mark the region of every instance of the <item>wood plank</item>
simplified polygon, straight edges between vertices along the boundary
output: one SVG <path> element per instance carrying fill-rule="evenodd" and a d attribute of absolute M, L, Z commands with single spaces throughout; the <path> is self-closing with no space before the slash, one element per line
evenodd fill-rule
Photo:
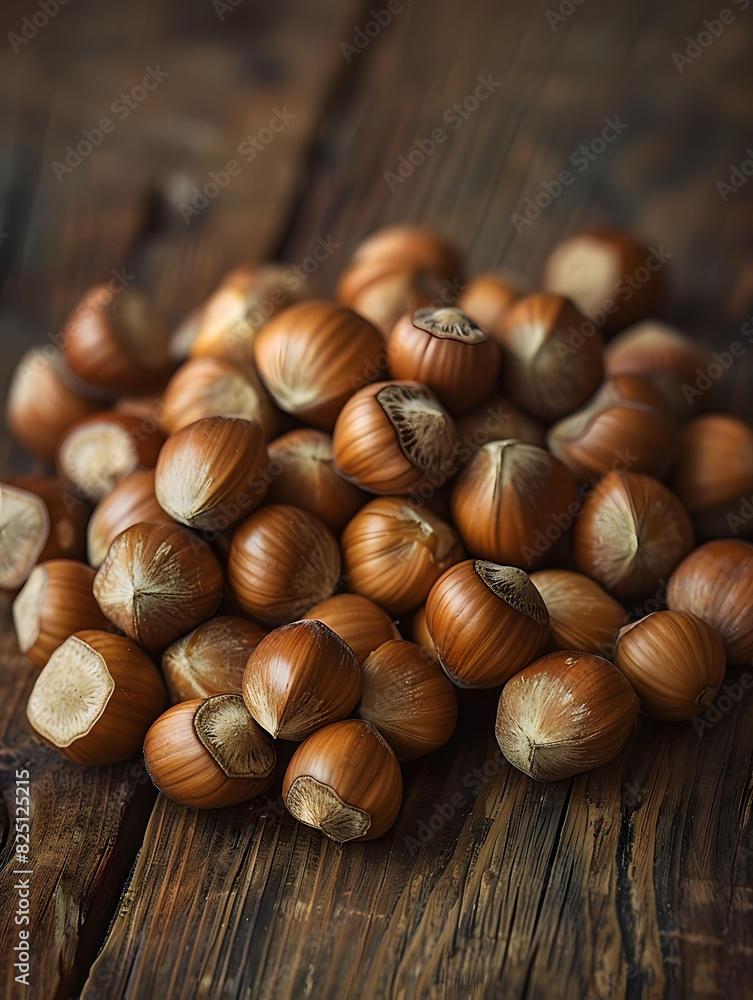
<path fill-rule="evenodd" d="M 237 808 L 213 812 L 181 809 L 160 795 L 132 881 L 104 949 L 94 965 L 82 997 L 301 996 L 489 997 L 724 996 L 722 975 L 750 973 L 749 911 L 752 850 L 750 759 L 753 695 L 749 692 L 702 735 L 689 723 L 671 727 L 642 719 L 623 756 L 611 765 L 569 781 L 537 786 L 502 761 L 492 737 L 479 739 L 479 727 L 492 732 L 494 700 L 465 699 L 458 734 L 447 748 L 406 768 L 406 796 L 397 828 L 382 841 L 338 848 L 282 813 L 277 795 Z"/>
<path fill-rule="evenodd" d="M 210 3 L 190 10 L 173 0 L 161 5 L 135 0 L 123 12 L 88 0 L 65 6 L 17 55 L 0 59 L 0 105 L 14 137 L 2 157 L 3 219 L 10 236 L 0 247 L 7 261 L 4 306 L 0 319 L 0 384 L 4 384 L 16 358 L 33 342 L 60 328 L 69 307 L 90 283 L 127 264 L 136 281 L 152 289 L 165 316 L 173 322 L 203 297 L 225 267 L 269 252 L 300 179 L 311 134 L 337 68 L 329 54 L 351 17 L 349 3 L 330 7 L 319 16 L 298 1 L 247 3 L 220 21 Z M 33 880 L 31 902 L 32 995 L 41 999 L 77 995 L 103 939 L 146 828 L 155 794 L 139 762 L 86 772 L 31 739 L 24 708 L 37 673 L 17 652 L 5 597 L 0 624 L 0 672 L 5 692 L 0 714 L 4 800 L 0 885 L 4 900 L 14 899 L 13 837 L 9 835 L 16 767 L 31 771 Z M 164 205 L 177 177 L 203 185 L 212 171 L 222 169 L 245 137 L 268 125 L 275 106 L 297 115 L 200 215 L 198 224 L 186 225 L 176 210 L 150 221 L 148 204 Z M 57 181 L 50 164 L 99 122 L 119 93 L 140 84 L 146 66 L 159 64 L 171 74 L 70 174 Z M 25 987 L 13 982 L 14 909 L 7 905 L 1 917 L 0 979 L 7 997 L 23 995 Z M 3 38 L 31 12 L 28 4 L 12 0 L 2 10 Z M 3 426 L 0 447 L 0 474 L 21 461 Z"/>
<path fill-rule="evenodd" d="M 731 996 L 751 971 L 751 694 L 748 690 L 710 729 L 698 734 L 691 723 L 666 727 L 643 719 L 621 759 L 587 776 L 548 786 L 536 785 L 501 762 L 491 733 L 494 696 L 464 697 L 458 734 L 447 748 L 405 769 L 405 801 L 396 829 L 380 842 L 337 848 L 281 813 L 278 797 L 212 815 L 183 810 L 159 797 L 127 897 L 84 990 L 83 997 L 316 997 L 605 998 Z M 501 262 L 534 273 L 560 234 L 605 219 L 635 227 L 673 250 L 676 288 L 669 314 L 724 341 L 719 318 L 738 326 L 747 308 L 743 281 L 749 192 L 742 190 L 729 210 L 713 186 L 748 140 L 751 105 L 749 79 L 739 72 L 751 34 L 743 18 L 683 76 L 676 72 L 670 54 L 711 15 L 706 4 L 585 4 L 553 32 L 544 15 L 549 3 L 480 2 L 461 12 L 448 0 L 430 5 L 410 4 L 353 62 L 322 128 L 308 183 L 279 252 L 288 260 L 300 262 L 320 235 L 342 243 L 315 276 L 329 288 L 359 239 L 383 223 L 412 220 L 442 228 L 468 253 L 472 270 Z M 605 117 L 623 114 L 630 126 L 617 147 L 595 162 L 535 224 L 516 234 L 509 216 L 568 164 L 571 152 L 600 132 Z M 491 73 L 502 85 L 405 183 L 390 191 L 383 174 L 443 120 L 444 110 L 473 91 L 478 75 Z M 422 844 L 423 823 L 438 826 Z M 453 792 L 465 800 L 449 815 Z M 699 143 L 697 131 L 709 128 L 712 139 Z"/>
<path fill-rule="evenodd" d="M 55 329 L 84 288 L 129 261 L 138 282 L 151 286 L 171 323 L 203 298 L 223 271 L 245 259 L 267 254 L 285 217 L 290 199 L 301 182 L 308 142 L 338 66 L 331 52 L 353 17 L 354 2 L 325 6 L 319 14 L 297 0 L 240 4 L 221 20 L 209 2 L 190 13 L 176 0 L 157 5 L 141 0 L 128 6 L 128 17 L 90 0 L 63 9 L 27 47 L 0 65 L 0 105 L 9 119 L 23 122 L 11 163 L 14 197 L 30 204 L 29 226 L 11 234 L 16 263 L 9 301 L 43 337 L 51 323 Z M 234 158 L 242 169 L 203 211 L 184 220 L 177 206 L 190 203 L 194 186 L 202 188 Z M 103 117 L 110 117 L 114 130 L 69 173 L 65 163 L 66 147 L 84 140 L 83 130 L 95 130 Z M 294 117 L 248 162 L 249 153 L 238 153 L 238 145 L 270 124 L 277 108 Z M 169 74 L 143 98 L 143 89 L 126 106 L 119 96 L 140 87 L 148 66 Z M 2 14 L 8 30 L 20 23 L 28 5 L 16 0 Z M 53 162 L 63 163 L 63 173 L 53 171 Z"/>

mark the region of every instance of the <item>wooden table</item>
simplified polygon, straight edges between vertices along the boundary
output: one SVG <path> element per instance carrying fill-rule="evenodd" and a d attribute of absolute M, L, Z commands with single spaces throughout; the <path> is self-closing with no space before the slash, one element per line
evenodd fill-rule
<path fill-rule="evenodd" d="M 596 222 L 629 226 L 672 254 L 669 318 L 725 348 L 753 311 L 753 179 L 723 198 L 717 186 L 753 145 L 753 87 L 750 68 L 753 12 L 730 0 L 734 20 L 692 58 L 677 58 L 720 12 L 720 3 L 595 0 L 406 0 L 375 20 L 388 3 L 310 0 L 129 0 L 127 6 L 70 0 L 45 19 L 33 0 L 4 0 L 0 92 L 2 104 L 0 267 L 2 368 L 8 371 L 26 344 L 45 341 L 86 286 L 120 268 L 150 290 L 172 323 L 202 299 L 225 269 L 251 256 L 276 257 L 313 270 L 310 280 L 328 294 L 357 241 L 378 225 L 404 220 L 436 225 L 467 254 L 470 272 L 503 263 L 535 278 L 546 251 L 563 234 Z M 381 841 L 339 848 L 286 816 L 278 794 L 218 813 L 185 810 L 156 795 L 139 762 L 84 771 L 42 747 L 30 735 L 24 709 L 36 673 L 15 649 L 6 600 L 2 605 L 2 951 L 6 997 L 165 998 L 551 998 L 753 997 L 753 830 L 752 819 L 753 667 L 731 672 L 710 725 L 640 723 L 622 757 L 594 773 L 551 785 L 535 784 L 502 761 L 492 736 L 494 693 L 463 697 L 458 732 L 446 749 L 405 768 L 405 803 L 395 829 Z M 13 983 L 15 770 L 32 776 L 31 988 Z M 530 225 L 515 226 L 511 218 L 569 166 L 576 178 Z M 749 349 L 725 379 L 724 394 L 740 410 L 751 403 Z M 196 214 L 180 209 L 235 158 L 243 168 Z M 582 169 L 571 158 L 601 135 L 607 118 L 628 126 Z M 54 167 L 105 118 L 115 124 L 70 171 Z M 32 14 L 39 26 L 29 40 L 13 40 Z M 2 464 L 20 463 L 3 429 Z M 255 136 L 258 153 L 249 163 L 237 149 Z M 328 245 L 324 262 L 308 263 L 319 239 Z M 137 89 L 150 69 L 161 81 L 148 92 Z M 488 95 L 469 110 L 481 76 Z M 282 131 L 268 130 L 275 114 L 285 117 Z M 446 137 L 429 149 L 436 128 Z"/>

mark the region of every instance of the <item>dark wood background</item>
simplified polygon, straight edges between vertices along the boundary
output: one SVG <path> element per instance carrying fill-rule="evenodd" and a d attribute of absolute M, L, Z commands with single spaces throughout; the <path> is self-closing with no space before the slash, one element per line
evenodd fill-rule
<path fill-rule="evenodd" d="M 723 349 L 753 313 L 753 179 L 725 202 L 716 187 L 753 145 L 752 11 L 729 0 L 736 20 L 680 74 L 673 59 L 722 7 L 696 0 L 585 0 L 554 28 L 547 18 L 557 0 L 409 0 L 370 44 L 347 60 L 342 50 L 384 0 L 243 0 L 219 13 L 209 0 L 131 0 L 126 4 L 70 0 L 16 53 L 9 36 L 40 8 L 33 0 L 4 0 L 0 23 L 0 252 L 2 377 L 26 347 L 59 330 L 69 307 L 89 284 L 123 267 L 152 292 L 172 324 L 202 299 L 226 268 L 253 256 L 303 262 L 321 237 L 338 245 L 312 278 L 327 293 L 356 243 L 378 225 L 405 220 L 439 227 L 467 254 L 470 271 L 504 263 L 535 278 L 546 252 L 561 235 L 595 222 L 627 226 L 673 254 L 668 317 Z M 718 720 L 699 734 L 691 724 L 662 725 L 643 719 L 621 758 L 589 775 L 546 786 L 535 784 L 503 763 L 492 737 L 493 697 L 464 696 L 458 733 L 447 748 L 406 768 L 405 804 L 395 829 L 380 842 L 338 848 L 285 816 L 278 795 L 222 812 L 186 811 L 157 796 L 138 761 L 90 772 L 68 763 L 30 738 L 24 707 L 37 672 L 15 650 L 6 599 L 2 605 L 2 782 L 0 877 L 3 979 L 7 998 L 400 998 L 587 999 L 753 996 L 753 694 L 719 703 Z M 30 769 L 32 794 L 32 987 L 13 983 L 13 774 L 19 766 Z M 183 194 L 237 157 L 238 143 L 266 126 L 277 107 L 296 117 L 189 225 L 177 210 Z M 629 127 L 533 224 L 517 234 L 510 217 L 616 116 Z M 51 167 L 129 91 L 156 65 L 170 75 L 74 170 L 59 181 Z M 442 124 L 451 137 L 392 192 L 383 175 Z M 454 132 L 443 121 L 444 111 L 474 91 L 479 74 L 500 85 Z M 724 389 L 738 410 L 751 409 L 750 347 L 731 372 Z M 4 467 L 22 462 L 3 429 L 0 456 Z M 753 668 L 729 672 L 734 685 Z"/>

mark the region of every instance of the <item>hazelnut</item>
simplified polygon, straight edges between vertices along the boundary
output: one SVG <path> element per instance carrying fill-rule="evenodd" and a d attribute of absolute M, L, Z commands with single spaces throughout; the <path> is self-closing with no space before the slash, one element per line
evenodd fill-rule
<path fill-rule="evenodd" d="M 424 602 L 432 586 L 448 568 L 463 559 L 464 551 L 459 536 L 452 526 L 425 507 L 419 508 L 399 496 L 373 499 L 353 517 L 342 534 L 342 550 L 345 575 L 349 589 L 366 596 L 393 614 L 400 614 Z"/>
<path fill-rule="evenodd" d="M 360 243 L 353 255 L 352 263 L 358 265 L 376 261 L 387 261 L 401 264 L 407 268 L 426 270 L 449 281 L 458 280 L 462 275 L 462 263 L 456 251 L 438 234 L 428 229 L 406 225 L 397 225 L 377 230 Z"/>
<path fill-rule="evenodd" d="M 732 665 L 749 664 L 753 655 L 753 546 L 740 540 L 725 539 L 707 542 L 691 553 L 677 566 L 669 580 L 667 591 L 667 602 L 670 610 L 695 614 L 720 635 L 723 641 L 728 662 Z"/>
<path fill-rule="evenodd" d="M 401 261 L 380 259 L 353 265 L 342 274 L 337 284 L 337 300 L 371 322 L 379 331 L 385 339 L 401 316 L 442 301 L 446 289 L 439 277 L 430 271 L 416 268 Z"/>
<path fill-rule="evenodd" d="M 303 740 L 321 728 L 348 715 L 356 705 L 362 691 L 362 671 L 354 652 L 336 633 L 321 621 L 307 620 L 292 623 L 276 629 L 260 641 L 249 658 L 242 681 L 242 695 L 247 708 L 259 725 L 274 737 L 289 740 Z"/>
<path fill-rule="evenodd" d="M 0 484 L 0 589 L 15 590 L 22 586 L 37 562 L 58 558 L 82 558 L 85 551 L 85 532 L 89 509 L 87 504 L 72 496 L 58 480 L 37 476 L 13 477 Z"/>
<path fill-rule="evenodd" d="M 333 437 L 335 459 L 341 473 L 369 492 L 400 495 L 442 485 L 455 470 L 456 431 L 452 419 L 429 388 L 418 383 L 393 381 L 377 383 L 360 390 L 345 404 L 337 420 Z"/>
<path fill-rule="evenodd" d="M 669 721 L 685 720 L 704 712 L 711 704 L 724 678 L 725 670 L 724 644 L 718 634 L 694 614 L 660 610 L 622 628 L 616 649 L 616 665 L 628 679 L 640 698 L 645 712 L 656 718 Z"/>
<path fill-rule="evenodd" d="M 164 437 L 154 421 L 142 421 L 138 417 L 106 411 L 78 423 L 67 431 L 60 443 L 57 456 L 57 468 L 61 479 L 72 484 L 86 497 L 98 501 L 111 492 L 118 482 L 139 467 L 154 468 Z"/>
<path fill-rule="evenodd" d="M 574 528 L 573 549 L 576 568 L 594 578 L 611 593 L 619 597 L 641 596 L 658 587 L 662 579 L 667 577 L 693 546 L 693 532 L 689 516 L 681 503 L 667 487 L 652 477 L 631 472 L 620 475 L 614 472 L 605 474 L 584 502 L 582 513 Z"/>
<path fill-rule="evenodd" d="M 305 510 L 290 505 L 270 505 L 261 508 L 240 524 L 233 537 L 228 563 L 228 581 L 243 610 L 266 625 L 275 626 L 295 620 L 316 604 L 331 596 L 339 581 L 341 566 L 340 550 L 332 533 L 316 516 Z"/>
<path fill-rule="evenodd" d="M 290 762 L 284 778 L 282 793 L 287 808 L 297 820 L 317 829 L 337 843 L 375 839 L 386 832 L 395 823 L 402 799 L 402 778 L 399 765 L 391 749 L 375 727 L 366 721 L 350 719 L 332 724 L 316 732 L 298 748 Z"/>
<path fill-rule="evenodd" d="M 426 606 L 427 626 L 441 665 L 452 681 L 460 687 L 487 688 L 502 684 L 543 652 L 548 638 L 548 615 L 543 600 L 524 571 L 517 568 L 480 560 L 467 560 L 452 567 L 439 579 L 430 592 Z"/>
<path fill-rule="evenodd" d="M 583 650 L 611 660 L 614 656 L 614 649 L 618 634 L 628 617 L 625 608 L 588 576 L 568 570 L 556 569 L 544 569 L 531 574 L 530 579 L 543 598 L 549 615 L 550 635 L 550 647 L 554 650 Z"/>
<path fill-rule="evenodd" d="M 155 469 L 138 469 L 119 481 L 110 493 L 99 502 L 88 524 L 88 558 L 91 565 L 97 569 L 102 563 L 112 542 L 122 531 L 140 522 L 150 522 L 173 523 L 173 519 L 161 507 L 155 495 Z"/>
<path fill-rule="evenodd" d="M 674 462 L 677 449 L 677 430 L 660 394 L 646 382 L 634 376 L 623 375 L 607 380 L 583 408 L 556 423 L 547 433 L 547 444 L 552 453 L 567 465 L 578 479 L 585 481 L 612 469 L 623 468 L 659 476 L 665 474 Z"/>
<path fill-rule="evenodd" d="M 240 696 L 235 694 L 219 694 L 208 698 L 188 701 L 171 707 L 153 723 L 146 736 L 144 747 L 145 764 L 154 783 L 162 792 L 181 805 L 199 808 L 227 807 L 246 801 L 266 791 L 273 781 L 276 756 L 273 741 L 251 718 Z"/>
<path fill-rule="evenodd" d="M 0 487 L 0 588 L 7 590 L 16 590 L 26 581 L 42 552 L 50 532 L 50 517 L 43 499 L 34 493 L 2 483 Z"/>
<path fill-rule="evenodd" d="M 484 331 L 457 308 L 444 306 L 439 308 L 423 308 L 401 317 L 390 333 L 386 344 L 391 373 L 396 379 L 411 380 L 425 384 L 432 390 L 450 413 L 455 414 L 466 412 L 478 404 L 492 392 L 498 377 L 500 365 L 500 349 Z"/>
<path fill-rule="evenodd" d="M 363 665 L 363 690 L 356 714 L 377 728 L 400 761 L 410 760 L 432 752 L 445 744 L 451 737 L 457 721 L 457 699 L 454 687 L 443 673 L 435 659 L 413 643 L 399 639 L 386 642 L 368 656 Z"/>
<path fill-rule="evenodd" d="M 165 693 L 158 671 L 146 654 L 127 638 L 96 630 L 86 630 L 69 637 L 52 655 L 36 681 L 27 706 L 27 719 L 40 737 L 66 757 L 80 764 L 101 766 L 122 761 L 140 752 L 147 730 L 164 708 Z"/>
<path fill-rule="evenodd" d="M 632 732 L 640 710 L 640 702 L 625 676 L 609 661 L 589 653 L 558 650 L 529 665 L 506 684 L 500 697 L 495 730 L 498 743 L 505 757 L 515 766 L 538 781 L 557 781 L 605 764 L 621 752 Z"/>
<path fill-rule="evenodd" d="M 522 412 L 504 397 L 496 393 L 475 409 L 457 418 L 456 423 L 459 442 L 457 450 L 458 465 L 467 462 L 485 444 L 495 441 L 515 439 L 527 444 L 535 445 L 543 448 L 545 444 L 545 432 L 543 426 Z"/>
<path fill-rule="evenodd" d="M 642 378 L 660 393 L 670 410 L 679 419 L 685 419 L 690 412 L 701 408 L 700 393 L 688 395 L 688 389 L 694 388 L 699 368 L 705 371 L 712 361 L 711 353 L 702 345 L 692 340 L 675 328 L 655 320 L 648 320 L 631 327 L 618 335 L 606 345 L 603 357 L 606 376 L 610 378 L 620 375 L 634 375 Z"/>
<path fill-rule="evenodd" d="M 37 666 L 44 666 L 54 651 L 72 634 L 87 629 L 106 630 L 109 624 L 93 595 L 94 570 L 83 563 L 65 559 L 55 559 L 36 565 L 13 603 L 12 612 L 20 649 Z"/>
<path fill-rule="evenodd" d="M 492 337 L 496 337 L 506 313 L 522 293 L 521 280 L 517 277 L 508 273 L 487 272 L 475 276 L 461 294 L 456 304 L 468 316 L 483 329 L 488 331 Z"/>
<path fill-rule="evenodd" d="M 603 377 L 602 340 L 599 331 L 567 299 L 554 295 L 535 294 L 519 299 L 505 314 L 498 328 L 497 339 L 503 349 L 504 381 L 507 392 L 514 402 L 538 418 L 549 421 L 565 416 L 584 403 L 596 391 Z"/>
<path fill-rule="evenodd" d="M 572 299 L 578 308 L 601 326 L 608 335 L 659 312 L 664 296 L 664 274 L 653 250 L 640 244 L 629 235 L 608 229 L 595 229 L 577 234 L 562 241 L 551 252 L 544 266 L 543 285 L 546 290 Z"/>
<path fill-rule="evenodd" d="M 333 596 L 314 606 L 302 617 L 307 620 L 315 619 L 324 623 L 342 638 L 353 650 L 359 662 L 362 663 L 370 653 L 389 640 L 400 638 L 400 633 L 387 613 L 370 599 L 359 594 L 342 593 Z"/>
<path fill-rule="evenodd" d="M 679 457 L 671 479 L 672 488 L 692 514 L 705 514 L 732 502 L 739 502 L 740 498 L 753 492 L 753 430 L 739 419 L 723 414 L 707 414 L 689 421 L 681 428 Z"/>
<path fill-rule="evenodd" d="M 94 594 L 104 614 L 127 635 L 152 651 L 161 651 L 213 615 L 222 595 L 223 577 L 220 565 L 206 543 L 178 524 L 139 523 L 126 529 L 113 542 L 95 577 Z"/>
<path fill-rule="evenodd" d="M 45 460 L 53 460 L 60 440 L 70 427 L 101 409 L 101 404 L 91 399 L 84 398 L 71 390 L 65 382 L 64 367 L 58 356 L 50 360 L 42 349 L 32 349 L 23 356 L 16 369 L 11 381 L 6 404 L 6 421 L 15 438 L 32 453 Z"/>
<path fill-rule="evenodd" d="M 74 374 L 84 382 L 118 395 L 162 389 L 172 368 L 168 353 L 168 330 L 156 316 L 151 305 L 142 293 L 133 287 L 114 292 L 105 285 L 98 285 L 91 288 L 76 305 L 66 324 L 62 350 L 66 362 Z"/>
<path fill-rule="evenodd" d="M 274 435 L 277 424 L 277 414 L 252 367 L 239 368 L 221 359 L 205 357 L 188 361 L 179 368 L 168 384 L 164 394 L 160 422 L 165 434 L 172 434 L 201 419 L 213 416 L 233 416 L 259 422 L 267 439 Z"/>
<path fill-rule="evenodd" d="M 253 365 L 254 361 L 254 342 L 259 331 L 269 320 L 283 309 L 304 297 L 301 293 L 293 290 L 286 279 L 290 269 L 281 264 L 266 264 L 249 263 L 232 271 L 197 312 L 193 335 L 188 352 L 190 358 L 213 357 L 241 366 Z"/>
<path fill-rule="evenodd" d="M 452 499 L 453 520 L 460 532 L 466 547 L 473 555 L 506 564 L 530 567 L 540 564 L 549 552 L 549 546 L 540 546 L 540 538 L 548 539 L 547 530 L 553 527 L 559 538 L 573 521 L 579 510 L 575 480 L 567 467 L 544 449 L 512 440 L 485 444 L 464 468 L 453 490 Z"/>
<path fill-rule="evenodd" d="M 385 364 L 381 334 L 367 320 L 346 307 L 323 301 L 310 301 L 290 307 L 271 320 L 258 334 L 255 344 L 255 356 L 259 374 L 269 393 L 281 409 L 305 422 L 325 430 L 331 430 L 343 405 L 359 386 L 373 381 L 384 373 Z"/>
<path fill-rule="evenodd" d="M 233 616 L 219 616 L 204 623 L 171 645 L 162 655 L 162 669 L 172 704 L 222 694 L 241 694 L 243 674 L 250 656 L 266 633 L 258 626 L 244 619 Z"/>
<path fill-rule="evenodd" d="M 267 450 L 261 424 L 244 418 L 215 416 L 204 418 L 172 434 L 164 444 L 156 465 L 155 494 L 160 506 L 179 523 L 198 529 L 224 530 L 255 509 L 263 500 L 267 490 Z"/>
<path fill-rule="evenodd" d="M 267 502 L 273 504 L 292 504 L 301 506 L 317 516 L 335 535 L 339 535 L 349 520 L 368 499 L 368 495 L 341 476 L 335 462 L 332 439 L 328 433 L 311 428 L 300 428 L 283 435 L 269 444 L 269 486 Z"/>

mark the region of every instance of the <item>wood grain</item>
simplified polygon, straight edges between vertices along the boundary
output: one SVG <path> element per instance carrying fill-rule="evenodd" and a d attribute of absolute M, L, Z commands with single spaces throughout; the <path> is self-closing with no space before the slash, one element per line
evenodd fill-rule
<path fill-rule="evenodd" d="M 627 225 L 671 250 L 674 287 L 667 315 L 724 349 L 753 310 L 753 281 L 749 257 L 753 187 L 723 202 L 716 187 L 750 145 L 753 93 L 749 71 L 750 21 L 744 13 L 680 75 L 670 57 L 719 10 L 709 3 L 585 3 L 553 31 L 545 12 L 556 3 L 479 0 L 461 10 L 450 0 L 414 0 L 348 64 L 338 46 L 369 21 L 371 5 L 252 4 L 247 0 L 221 26 L 193 8 L 133 3 L 121 43 L 116 22 L 67 9 L 46 29 L 87 46 L 81 74 L 34 114 L 54 116 L 43 155 L 29 136 L 40 166 L 79 128 L 100 111 L 98 94 L 115 92 L 142 56 L 174 61 L 178 86 L 161 91 L 113 136 L 113 159 L 79 167 L 64 198 L 48 179 L 37 191 L 15 183 L 34 209 L 26 237 L 11 247 L 10 315 L 38 332 L 61 317 L 76 292 L 113 261 L 131 260 L 172 318 L 199 298 L 224 266 L 270 246 L 293 264 L 306 258 L 319 237 L 341 244 L 313 277 L 329 289 L 361 236 L 384 223 L 411 220 L 441 228 L 468 254 L 471 270 L 502 263 L 535 276 L 548 249 L 565 232 L 603 221 Z M 661 725 L 643 718 L 620 759 L 586 776 L 546 786 L 533 783 L 503 762 L 491 733 L 496 693 L 463 697 L 458 732 L 446 748 L 405 768 L 405 801 L 395 830 L 378 842 L 337 848 L 284 813 L 277 789 L 260 801 L 217 813 L 185 810 L 158 796 L 143 836 L 148 785 L 128 792 L 128 777 L 113 769 L 84 776 L 30 741 L 21 713 L 29 684 L 23 661 L 7 652 L 9 773 L 27 756 L 39 777 L 35 843 L 44 875 L 35 917 L 49 948 L 39 960 L 40 997 L 76 995 L 98 942 L 105 940 L 80 994 L 88 1000 L 159 998 L 439 998 L 575 1000 L 753 996 L 753 846 L 751 760 L 753 734 L 752 668 L 731 673 L 707 727 Z M 188 228 L 169 206 L 170 177 L 204 177 L 233 154 L 239 129 L 293 92 L 301 103 L 300 132 L 286 132 L 258 159 L 259 175 L 245 172 Z M 620 114 L 630 126 L 533 224 L 516 233 L 511 217 L 569 162 L 571 154 Z M 443 123 L 448 139 L 392 192 L 383 175 Z M 457 130 L 442 116 L 489 74 L 500 85 Z M 750 405 L 750 349 L 726 382 L 738 409 Z M 54 805 L 74 801 L 72 813 L 53 837 Z M 22 72 L 38 84 L 42 49 Z"/>
<path fill-rule="evenodd" d="M 620 760 L 568 782 L 538 785 L 507 766 L 491 738 L 479 738 L 479 728 L 492 731 L 494 694 L 464 701 L 458 733 L 447 748 L 406 768 L 406 798 L 396 829 L 381 841 L 339 848 L 282 814 L 277 797 L 216 813 L 183 810 L 160 796 L 150 822 L 141 856 L 103 952 L 93 966 L 83 997 L 351 997 L 548 997 L 723 996 L 732 969 L 739 980 L 751 971 L 749 925 L 751 864 L 750 769 L 753 694 L 749 691 L 701 735 L 690 723 L 670 727 L 643 719 Z"/>
<path fill-rule="evenodd" d="M 269 253 L 301 175 L 311 136 L 337 70 L 328 55 L 349 16 L 347 4 L 329 8 L 317 18 L 304 3 L 249 3 L 232 11 L 222 23 L 210 4 L 187 13 L 181 4 L 136 0 L 121 11 L 86 0 L 62 8 L 26 47 L 0 61 L 0 102 L 10 134 L 3 163 L 3 239 L 5 294 L 0 320 L 0 389 L 22 351 L 60 328 L 68 309 L 89 284 L 125 267 L 130 279 L 152 291 L 163 314 L 173 323 L 200 300 L 226 267 Z M 2 605 L 0 656 L 4 694 L 2 709 L 4 834 L 0 856 L 1 898 L 14 900 L 14 842 L 7 823 L 15 804 L 15 768 L 28 767 L 32 783 L 32 996 L 47 999 L 77 995 L 103 939 L 141 842 L 155 795 L 140 762 L 85 772 L 31 739 L 24 708 L 37 673 L 16 651 L 7 598 Z M 179 183 L 204 185 L 211 171 L 222 170 L 243 139 L 268 125 L 274 107 L 296 116 L 198 217 L 186 224 L 167 195 Z M 72 172 L 57 180 L 50 165 L 106 115 L 113 100 L 141 82 L 147 66 L 160 64 L 170 75 Z M 24 995 L 24 987 L 13 982 L 14 908 L 3 907 L 0 976 L 7 997 Z M 2 42 L 29 14 L 28 4 L 13 1 L 2 8 Z M 2 428 L 0 473 L 25 461 Z"/>

